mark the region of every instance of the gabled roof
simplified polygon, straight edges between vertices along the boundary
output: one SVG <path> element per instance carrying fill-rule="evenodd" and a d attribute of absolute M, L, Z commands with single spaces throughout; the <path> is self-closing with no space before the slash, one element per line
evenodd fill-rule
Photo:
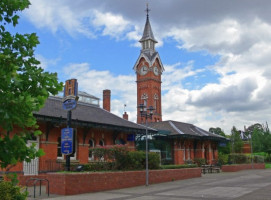
<path fill-rule="evenodd" d="M 84 103 L 78 102 L 77 101 L 77 105 L 76 109 L 72 110 L 72 120 L 77 123 L 80 122 L 83 124 L 90 126 L 98 126 L 112 128 L 117 128 L 129 131 L 141 132 L 145 132 L 146 128 L 145 126 L 131 122 L 109 112 L 99 107 Z M 67 111 L 62 108 L 62 99 L 58 97 L 49 97 L 46 102 L 44 107 L 38 112 L 34 113 L 34 114 L 39 120 L 51 118 L 56 118 L 61 119 L 65 122 L 67 118 Z M 151 131 L 157 132 L 155 129 L 149 128 L 150 132 Z"/>
<path fill-rule="evenodd" d="M 180 137 L 200 138 L 204 139 L 204 138 L 208 139 L 217 140 L 227 140 L 224 137 L 204 130 L 192 124 L 180 122 L 170 120 L 168 121 L 157 122 L 151 123 L 149 124 L 149 128 L 150 127 L 158 130 L 158 135 L 160 131 L 162 133 L 167 133 L 166 135 L 173 138 Z"/>
<path fill-rule="evenodd" d="M 161 67 L 161 72 L 165 71 L 164 70 L 163 64 L 162 63 L 158 52 L 155 52 L 151 54 L 150 52 L 141 52 L 133 68 L 134 71 L 136 71 L 141 58 L 143 58 L 148 62 L 151 67 L 157 58 L 159 62 L 159 63 Z"/>

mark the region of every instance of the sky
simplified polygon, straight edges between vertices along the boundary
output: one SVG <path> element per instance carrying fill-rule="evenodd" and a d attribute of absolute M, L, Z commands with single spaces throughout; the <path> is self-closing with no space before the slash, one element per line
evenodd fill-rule
<path fill-rule="evenodd" d="M 154 35 L 158 43 L 156 47 L 165 69 L 162 75 L 162 110 L 163 120 L 174 120 L 193 124 L 207 130 L 211 127 L 221 127 L 226 134 L 230 134 L 231 128 L 235 126 L 241 130 L 255 123 L 269 123 L 271 115 L 271 18 L 271 0 L 229 0 L 225 1 L 213 0 L 102 0 L 31 0 L 31 6 L 21 14 L 19 24 L 13 31 L 24 33 L 36 32 L 39 37 L 40 43 L 36 49 L 35 54 L 45 71 L 58 73 L 59 80 L 63 82 L 68 79 L 73 78 L 78 79 L 79 89 L 100 98 L 102 103 L 102 90 L 111 89 L 111 112 L 121 117 L 126 103 L 125 111 L 129 114 L 129 120 L 136 122 L 136 75 L 133 69 L 135 63 L 140 53 L 140 43 L 138 42 L 142 35 L 146 19 L 146 2 L 150 9 L 150 21 Z"/>

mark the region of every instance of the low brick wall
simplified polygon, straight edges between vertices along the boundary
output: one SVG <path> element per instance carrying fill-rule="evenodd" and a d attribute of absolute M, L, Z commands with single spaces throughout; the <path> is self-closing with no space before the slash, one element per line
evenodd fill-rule
<path fill-rule="evenodd" d="M 48 173 L 47 178 L 50 182 L 50 193 L 54 194 L 65 195 L 70 195 L 108 190 L 118 189 L 132 187 L 136 186 L 145 185 L 145 171 L 128 171 L 124 172 L 107 172 L 101 173 L 97 172 L 93 173 Z M 149 170 L 149 183 L 151 184 L 171 181 L 176 180 L 188 179 L 190 178 L 201 177 L 201 168 L 192 168 L 188 169 L 181 169 L 159 170 Z"/>
<path fill-rule="evenodd" d="M 265 169 L 265 164 L 263 163 L 257 163 L 253 164 L 253 166 L 252 168 L 252 164 L 245 164 L 223 165 L 221 168 L 222 171 L 225 172 L 234 172 L 243 170 L 254 169 Z"/>

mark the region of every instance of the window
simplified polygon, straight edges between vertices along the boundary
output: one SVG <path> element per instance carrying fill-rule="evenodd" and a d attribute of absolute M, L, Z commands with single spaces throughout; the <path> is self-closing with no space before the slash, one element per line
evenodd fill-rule
<path fill-rule="evenodd" d="M 94 156 L 91 150 L 91 149 L 95 147 L 95 143 L 93 139 L 90 139 L 89 142 L 89 160 L 94 160 Z"/>
<path fill-rule="evenodd" d="M 141 98 L 143 101 L 144 107 L 145 105 L 145 110 L 143 111 L 146 111 L 147 107 L 147 102 L 148 96 L 145 92 L 141 97 Z"/>
<path fill-rule="evenodd" d="M 155 94 L 154 97 L 154 107 L 156 111 L 157 114 L 158 110 L 157 112 L 158 107 L 158 99 L 159 99 L 157 94 Z"/>
<path fill-rule="evenodd" d="M 99 143 L 100 146 L 104 146 L 105 145 L 104 140 L 100 140 Z"/>

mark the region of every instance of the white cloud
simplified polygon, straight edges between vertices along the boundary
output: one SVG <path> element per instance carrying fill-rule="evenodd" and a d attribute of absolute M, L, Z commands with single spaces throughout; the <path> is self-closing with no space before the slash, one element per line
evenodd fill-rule
<path fill-rule="evenodd" d="M 64 68 L 64 73 L 70 78 L 77 78 L 79 83 L 79 89 L 86 92 L 101 98 L 101 107 L 102 105 L 102 91 L 105 89 L 111 89 L 111 101 L 112 99 L 111 107 L 111 111 L 115 114 L 122 116 L 123 112 L 123 107 L 125 103 L 127 105 L 126 110 L 134 113 L 136 108 L 136 93 L 135 76 L 129 76 L 121 75 L 115 76 L 108 71 L 100 71 L 92 70 L 88 63 L 74 63 L 70 64 Z M 134 121 L 136 120 L 136 115 L 129 116 L 129 120 Z"/>
<path fill-rule="evenodd" d="M 108 35 L 115 38 L 119 39 L 122 34 L 129 28 L 129 22 L 119 15 L 115 15 L 109 12 L 105 13 L 100 12 L 96 10 L 94 13 L 95 16 L 92 22 L 95 27 L 99 28 L 104 27 L 103 32 L 102 30 L 102 35 Z"/>

